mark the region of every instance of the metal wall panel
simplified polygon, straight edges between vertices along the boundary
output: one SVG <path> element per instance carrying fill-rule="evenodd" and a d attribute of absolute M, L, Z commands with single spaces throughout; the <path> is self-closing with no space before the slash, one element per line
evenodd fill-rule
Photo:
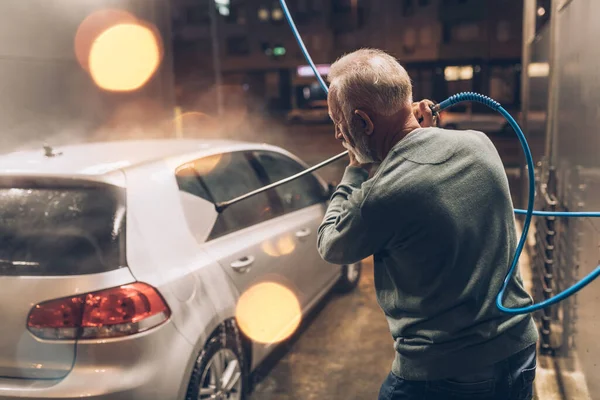
<path fill-rule="evenodd" d="M 574 0 L 569 2 L 559 2 L 561 9 L 556 17 L 558 24 L 558 79 L 556 87 L 550 88 L 558 92 L 558 102 L 553 120 L 554 124 L 554 144 L 550 154 L 552 162 L 557 168 L 557 198 L 564 209 L 575 211 L 582 210 L 600 210 L 600 48 L 597 44 L 597 39 L 600 35 L 600 2 L 596 0 Z M 587 381 L 594 399 L 600 399 L 600 343 L 597 339 L 600 331 L 600 281 L 596 281 L 578 295 L 576 311 L 576 327 L 578 332 L 575 336 L 578 353 L 582 361 Z M 569 221 L 569 229 L 576 233 L 568 242 L 568 252 L 575 255 L 570 259 L 563 259 L 558 268 L 577 268 L 579 278 L 589 273 L 600 263 L 600 220 L 595 219 Z"/>

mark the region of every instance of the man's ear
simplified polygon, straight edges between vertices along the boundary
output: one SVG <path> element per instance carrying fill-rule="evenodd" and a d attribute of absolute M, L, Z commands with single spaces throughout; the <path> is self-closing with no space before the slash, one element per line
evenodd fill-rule
<path fill-rule="evenodd" d="M 362 110 L 358 109 L 357 108 L 354 113 L 356 117 L 361 120 L 363 124 L 362 128 L 363 128 L 365 134 L 370 136 L 373 132 L 374 130 L 374 126 L 373 122 L 367 113 Z"/>

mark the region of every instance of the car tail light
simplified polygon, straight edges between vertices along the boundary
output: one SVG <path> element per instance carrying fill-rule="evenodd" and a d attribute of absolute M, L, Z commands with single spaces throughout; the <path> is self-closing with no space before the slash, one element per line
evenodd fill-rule
<path fill-rule="evenodd" d="M 125 336 L 145 331 L 161 324 L 170 317 L 170 310 L 161 296 L 153 287 L 144 283 L 138 282 L 131 284 L 76 296 L 48 301 L 34 306 L 28 317 L 28 328 L 32 334 L 40 338 L 54 340 L 97 339 Z"/>

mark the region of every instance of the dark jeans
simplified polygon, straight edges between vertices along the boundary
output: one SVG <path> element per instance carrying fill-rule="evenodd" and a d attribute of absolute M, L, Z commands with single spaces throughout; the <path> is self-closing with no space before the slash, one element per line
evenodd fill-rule
<path fill-rule="evenodd" d="M 434 381 L 408 381 L 400 378 L 390 373 L 380 389 L 379 400 L 472 400 L 476 399 L 487 400 L 531 400 L 533 396 L 533 385 L 536 369 L 536 347 L 534 345 L 492 366 L 480 369 L 479 373 L 454 378 Z"/>

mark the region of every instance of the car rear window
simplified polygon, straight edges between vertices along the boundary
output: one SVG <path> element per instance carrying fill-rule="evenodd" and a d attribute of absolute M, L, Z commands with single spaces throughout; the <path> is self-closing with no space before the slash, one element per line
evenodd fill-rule
<path fill-rule="evenodd" d="M 100 188 L 0 188 L 0 276 L 44 276 L 75 275 L 97 273 L 113 270 L 125 265 L 124 255 L 124 241 L 125 207 L 123 193 L 118 189 Z"/>

